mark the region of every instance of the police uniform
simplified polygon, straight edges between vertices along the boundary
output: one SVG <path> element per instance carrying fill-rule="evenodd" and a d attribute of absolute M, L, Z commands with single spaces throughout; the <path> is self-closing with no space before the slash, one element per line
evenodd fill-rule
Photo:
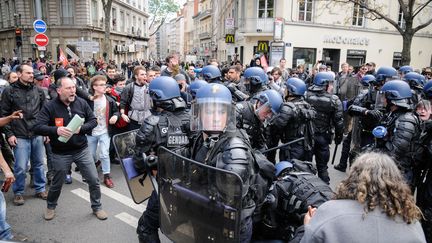
<path fill-rule="evenodd" d="M 305 141 L 300 141 L 280 149 L 280 161 L 295 159 L 304 160 L 311 160 L 311 155 L 313 143 L 313 128 L 312 121 L 315 117 L 316 113 L 309 103 L 306 102 L 303 97 L 297 96 L 295 99 L 284 103 L 278 116 L 273 121 L 276 130 L 273 134 L 281 133 L 281 140 L 283 144 L 305 136 Z"/>
<path fill-rule="evenodd" d="M 241 102 L 236 104 L 236 119 L 237 121 L 236 126 L 240 129 L 244 129 L 249 137 L 250 142 L 253 149 L 260 150 L 264 150 L 267 148 L 266 143 L 264 136 L 264 126 L 258 118 L 254 111 L 254 100 L 256 103 L 256 99 L 251 101 L 247 101 Z"/>
<path fill-rule="evenodd" d="M 343 113 L 342 104 L 339 98 L 335 95 L 330 94 L 324 90 L 316 90 L 312 85 L 307 93 L 306 100 L 316 111 L 316 119 L 314 119 L 314 126 L 315 130 L 314 137 L 315 142 L 314 145 L 313 153 L 316 157 L 315 158 L 319 177 L 328 183 L 330 180 L 327 170 L 327 166 L 330 156 L 329 146 L 332 141 L 332 128 L 334 128 L 336 138 L 341 140 L 343 132 Z"/>
<path fill-rule="evenodd" d="M 174 149 L 180 154 L 184 156 L 188 156 L 189 149 L 190 125 L 190 115 L 186 110 L 186 103 L 180 96 L 180 92 L 176 81 L 169 77 L 159 77 L 153 81 L 149 88 L 155 107 L 160 107 L 164 110 L 154 111 L 152 115 L 146 118 L 143 123 L 136 136 L 136 142 L 134 160 L 137 171 L 146 171 L 146 165 L 141 155 L 145 153 L 146 155 L 153 154 L 157 155 L 157 150 L 160 146 L 164 146 L 170 149 Z M 140 242 L 159 242 L 158 229 L 160 225 L 159 218 L 159 202 L 157 193 L 153 191 L 147 205 L 146 210 L 141 217 L 138 222 L 137 232 Z M 157 97 L 162 97 L 165 95 L 160 93 L 155 94 L 151 92 L 153 89 L 158 90 L 161 85 L 165 85 L 168 90 L 170 88 L 169 84 L 173 85 L 173 89 L 177 88 L 174 93 L 174 97 L 169 97 L 169 99 L 161 101 L 163 105 L 157 102 Z M 152 87 L 152 83 L 156 87 Z"/>

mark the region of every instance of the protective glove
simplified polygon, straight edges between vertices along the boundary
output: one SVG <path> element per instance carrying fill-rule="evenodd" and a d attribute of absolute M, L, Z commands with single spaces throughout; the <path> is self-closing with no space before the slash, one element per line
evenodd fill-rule
<path fill-rule="evenodd" d="M 378 121 L 382 119 L 383 115 L 379 110 L 367 110 L 366 114 L 370 117 L 371 117 L 376 120 L 378 120 Z"/>
<path fill-rule="evenodd" d="M 151 155 L 147 156 L 144 160 L 144 161 L 147 171 L 157 170 L 158 162 L 158 157 L 154 155 Z"/>
<path fill-rule="evenodd" d="M 340 134 L 336 134 L 334 140 L 335 144 L 337 145 L 341 143 L 343 139 L 343 134 L 342 133 Z"/>

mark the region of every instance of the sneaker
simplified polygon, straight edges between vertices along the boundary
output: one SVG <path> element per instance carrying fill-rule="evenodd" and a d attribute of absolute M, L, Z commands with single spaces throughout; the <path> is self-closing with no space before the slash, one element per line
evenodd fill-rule
<path fill-rule="evenodd" d="M 339 164 L 334 166 L 335 169 L 342 172 L 346 172 L 346 165 L 345 167 L 339 163 Z"/>
<path fill-rule="evenodd" d="M 25 201 L 22 195 L 15 195 L 13 202 L 16 206 L 19 206 L 24 205 Z"/>
<path fill-rule="evenodd" d="M 45 213 L 44 215 L 44 219 L 48 221 L 53 219 L 55 216 L 55 211 L 56 210 L 47 208 Z"/>
<path fill-rule="evenodd" d="M 114 186 L 114 184 L 112 180 L 109 176 L 105 176 L 107 177 L 104 177 L 104 184 L 109 188 L 113 188 Z"/>
<path fill-rule="evenodd" d="M 65 180 L 65 184 L 72 184 L 72 179 L 70 174 L 67 174 Z"/>
<path fill-rule="evenodd" d="M 48 193 L 45 191 L 37 193 L 35 195 L 36 198 L 44 199 L 42 200 L 47 200 Z"/>
<path fill-rule="evenodd" d="M 96 210 L 98 211 L 93 211 L 93 214 L 100 220 L 106 220 L 108 217 L 107 213 L 103 210 Z"/>
<path fill-rule="evenodd" d="M 26 242 L 28 241 L 28 237 L 16 232 L 12 231 L 12 238 L 11 240 L 15 242 Z"/>

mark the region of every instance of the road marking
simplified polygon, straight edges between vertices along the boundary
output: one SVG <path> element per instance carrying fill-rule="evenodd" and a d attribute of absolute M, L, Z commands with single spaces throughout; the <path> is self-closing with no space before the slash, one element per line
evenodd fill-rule
<path fill-rule="evenodd" d="M 141 204 L 137 204 L 130 198 L 111 189 L 105 187 L 101 185 L 100 188 L 101 189 L 101 193 L 125 205 L 141 213 L 146 209 L 147 203 L 147 202 Z M 82 182 L 82 176 L 75 172 L 72 172 L 72 178 L 81 183 L 87 185 L 87 183 Z"/>
<path fill-rule="evenodd" d="M 125 212 L 122 212 L 122 213 L 115 215 L 115 217 L 127 224 L 133 227 L 133 228 L 137 228 L 138 222 L 138 218 L 135 217 Z"/>
<path fill-rule="evenodd" d="M 88 202 L 90 202 L 89 196 L 90 197 L 89 193 L 83 189 L 79 188 L 75 189 L 70 191 L 74 194 L 75 194 Z"/>

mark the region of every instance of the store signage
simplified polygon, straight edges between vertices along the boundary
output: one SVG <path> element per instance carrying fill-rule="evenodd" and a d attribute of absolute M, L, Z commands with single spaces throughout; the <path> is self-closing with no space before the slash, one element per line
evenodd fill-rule
<path fill-rule="evenodd" d="M 337 36 L 325 35 L 324 38 L 323 42 L 326 43 L 336 44 L 355 45 L 361 45 L 368 46 L 370 41 L 369 38 L 361 37 L 351 37 L 336 35 Z"/>
<path fill-rule="evenodd" d="M 235 35 L 233 34 L 226 34 L 225 41 L 227 43 L 235 43 Z"/>
<path fill-rule="evenodd" d="M 269 41 L 258 41 L 257 51 L 260 52 L 262 52 L 267 53 L 269 49 Z"/>

